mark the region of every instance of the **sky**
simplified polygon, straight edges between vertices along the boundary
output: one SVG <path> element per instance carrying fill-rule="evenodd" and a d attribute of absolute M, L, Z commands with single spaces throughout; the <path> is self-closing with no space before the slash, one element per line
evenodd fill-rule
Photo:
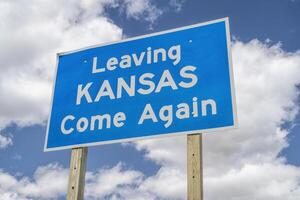
<path fill-rule="evenodd" d="M 147 0 L 63 0 L 56 1 L 21 0 L 0 0 L 0 7 L 0 180 L 0 200 L 22 200 L 37 199 L 42 200 L 65 199 L 67 187 L 70 150 L 43 152 L 47 120 L 49 113 L 51 94 L 51 88 L 53 83 L 56 53 L 102 43 L 189 25 L 229 16 L 231 33 L 233 65 L 237 100 L 239 128 L 234 130 L 206 134 L 203 138 L 204 184 L 204 197 L 208 200 L 283 200 L 293 200 L 300 199 L 300 128 L 299 99 L 300 83 L 300 41 L 299 36 L 300 0 L 254 0 L 250 1 L 232 0 L 165 0 L 161 1 Z M 97 146 L 89 148 L 87 165 L 85 199 L 112 199 L 151 200 L 186 199 L 186 135 L 127 143 Z"/>

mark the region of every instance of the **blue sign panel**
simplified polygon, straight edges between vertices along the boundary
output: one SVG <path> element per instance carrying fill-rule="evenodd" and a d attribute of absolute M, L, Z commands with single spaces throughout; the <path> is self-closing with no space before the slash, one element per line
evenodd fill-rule
<path fill-rule="evenodd" d="M 96 46 L 70 52 L 58 54 L 56 79 L 53 93 L 51 114 L 49 118 L 47 134 L 45 144 L 45 151 L 118 142 L 164 135 L 186 134 L 213 131 L 236 126 L 236 117 L 233 81 L 233 74 L 231 66 L 230 41 L 228 19 L 227 18 L 133 38 L 113 43 Z"/>

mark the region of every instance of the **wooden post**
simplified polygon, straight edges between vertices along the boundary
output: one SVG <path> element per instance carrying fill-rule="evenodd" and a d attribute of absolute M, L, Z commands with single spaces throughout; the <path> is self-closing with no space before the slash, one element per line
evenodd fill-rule
<path fill-rule="evenodd" d="M 192 135 L 187 135 L 187 182 L 188 188 L 187 199 L 190 200 L 203 200 L 203 176 L 202 155 L 202 134 L 190 134 Z"/>
<path fill-rule="evenodd" d="M 86 164 L 88 148 L 86 147 L 82 147 L 78 148 L 73 148 L 71 153 L 70 168 L 69 179 L 67 196 L 67 200 L 83 200 L 84 194 L 85 177 L 86 169 Z"/>

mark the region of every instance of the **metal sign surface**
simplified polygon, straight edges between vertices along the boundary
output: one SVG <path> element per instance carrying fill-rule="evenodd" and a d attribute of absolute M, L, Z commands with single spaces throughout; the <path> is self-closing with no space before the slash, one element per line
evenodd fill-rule
<path fill-rule="evenodd" d="M 232 67 L 231 62 L 230 39 L 228 18 L 208 22 L 128 39 L 117 42 L 87 48 L 57 55 L 57 72 L 53 91 L 51 113 L 49 117 L 44 151 L 64 149 L 83 146 L 120 142 L 165 135 L 173 135 L 213 131 L 236 127 L 236 110 Z"/>

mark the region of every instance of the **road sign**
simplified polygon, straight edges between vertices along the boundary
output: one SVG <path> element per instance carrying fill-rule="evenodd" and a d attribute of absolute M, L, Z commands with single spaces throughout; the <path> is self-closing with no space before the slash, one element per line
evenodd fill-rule
<path fill-rule="evenodd" d="M 49 118 L 45 143 L 45 151 L 119 142 L 151 137 L 214 131 L 221 129 L 232 128 L 236 126 L 236 110 L 231 60 L 229 27 L 228 18 L 217 20 L 128 39 L 117 42 L 110 43 L 58 54 L 57 59 L 57 70 L 52 99 L 51 113 Z"/>

